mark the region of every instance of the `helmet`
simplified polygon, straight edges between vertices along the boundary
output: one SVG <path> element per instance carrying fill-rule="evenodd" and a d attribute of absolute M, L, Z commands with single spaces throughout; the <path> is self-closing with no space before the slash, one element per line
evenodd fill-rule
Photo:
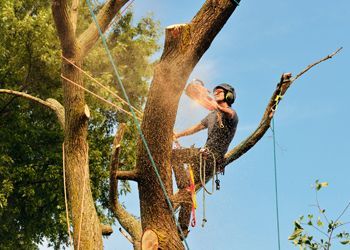
<path fill-rule="evenodd" d="M 216 89 L 220 89 L 219 88 L 224 90 L 225 98 L 225 102 L 227 102 L 231 107 L 231 104 L 233 104 L 236 98 L 236 96 L 235 89 L 230 85 L 226 83 L 224 83 L 217 86 L 213 89 L 213 93 Z"/>

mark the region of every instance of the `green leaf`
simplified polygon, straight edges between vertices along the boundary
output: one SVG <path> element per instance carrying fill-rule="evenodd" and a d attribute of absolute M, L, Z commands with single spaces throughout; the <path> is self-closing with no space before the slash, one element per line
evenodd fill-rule
<path fill-rule="evenodd" d="M 317 222 L 317 224 L 319 227 L 323 227 L 323 223 L 320 218 L 321 217 L 318 217 Z"/>
<path fill-rule="evenodd" d="M 321 188 L 326 187 L 328 187 L 328 182 L 320 182 L 322 183 L 316 182 L 316 189 L 318 192 Z"/>
<path fill-rule="evenodd" d="M 303 229 L 295 229 L 293 233 L 288 237 L 288 240 L 295 240 L 303 231 Z"/>

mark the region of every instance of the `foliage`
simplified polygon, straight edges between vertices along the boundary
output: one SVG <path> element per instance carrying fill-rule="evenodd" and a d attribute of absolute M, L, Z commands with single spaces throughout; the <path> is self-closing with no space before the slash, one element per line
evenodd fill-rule
<path fill-rule="evenodd" d="M 54 114 L 43 107 L 21 98 L 5 95 L 0 96 L 0 249 L 36 249 L 45 237 L 56 248 L 67 242 L 67 238 L 62 175 L 62 150 L 63 134 Z M 2 36 L 0 43 L 0 88 L 5 88 L 28 92 L 43 99 L 54 98 L 62 103 L 62 93 L 60 79 L 60 48 L 52 18 L 49 1 L 25 1 L 1 0 L 0 5 L 0 32 Z M 122 25 L 112 27 L 108 41 L 117 62 L 126 87 L 131 96 L 131 103 L 140 109 L 144 103 L 152 66 L 149 58 L 159 48 L 157 44 L 159 25 L 148 17 L 133 26 L 132 13 L 128 13 L 118 22 Z M 131 169 L 135 164 L 134 148 L 137 140 L 132 123 L 128 117 L 102 104 L 91 97 L 87 96 L 87 101 L 91 110 L 92 118 L 89 124 L 90 164 L 90 174 L 92 182 L 93 194 L 103 223 L 111 223 L 113 219 L 106 209 L 108 205 L 108 171 L 111 146 L 118 122 L 126 122 L 130 125 L 124 142 L 121 160 L 124 169 Z M 100 43 L 98 43 L 85 61 L 84 68 L 113 90 L 114 83 L 109 64 Z M 84 4 L 80 11 L 79 22 L 80 30 L 90 22 Z M 85 81 L 88 88 L 116 103 L 111 97 L 89 82 Z M 123 193 L 129 190 L 128 184 L 124 183 Z M 122 54 L 135 55 L 131 60 Z M 117 42 L 117 37 L 124 39 L 122 43 Z"/>
<path fill-rule="evenodd" d="M 316 206 L 320 215 L 316 217 L 312 214 L 310 214 L 306 217 L 302 216 L 294 222 L 294 229 L 293 233 L 289 236 L 289 240 L 293 241 L 294 245 L 299 246 L 300 249 L 323 250 L 329 250 L 333 243 L 333 239 L 338 239 L 339 242 L 344 245 L 350 245 L 350 235 L 348 232 L 344 231 L 339 232 L 340 228 L 349 223 L 340 222 L 341 218 L 350 205 L 350 203 L 346 206 L 342 213 L 334 220 L 330 220 L 326 214 L 326 210 L 321 207 L 318 200 L 318 192 L 323 188 L 328 186 L 328 182 L 320 182 L 317 180 L 314 187 L 316 195 Z M 322 236 L 317 238 L 313 235 L 309 235 L 303 227 L 308 227 L 314 229 Z"/>

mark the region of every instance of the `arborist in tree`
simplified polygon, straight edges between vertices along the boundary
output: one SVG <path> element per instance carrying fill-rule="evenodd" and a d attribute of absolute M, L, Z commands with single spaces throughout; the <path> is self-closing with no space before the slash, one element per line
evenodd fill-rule
<path fill-rule="evenodd" d="M 224 162 L 224 156 L 235 134 L 238 122 L 238 117 L 236 112 L 231 107 L 235 100 L 236 96 L 234 88 L 228 84 L 224 83 L 215 87 L 213 91 L 214 97 L 214 104 L 213 111 L 206 116 L 201 122 L 179 133 L 174 133 L 174 141 L 181 137 L 191 135 L 204 129 L 208 129 L 208 135 L 205 146 L 200 149 L 196 148 L 184 149 L 174 149 L 172 157 L 173 168 L 179 192 L 186 199 L 179 201 L 174 201 L 180 203 L 179 222 L 185 237 L 187 236 L 191 213 L 192 203 L 191 199 L 189 171 L 185 167 L 186 164 L 192 166 L 194 178 L 194 184 L 205 184 L 206 177 L 214 177 L 219 172 L 223 172 L 223 169 L 217 169 Z M 219 190 L 219 180 L 216 180 L 217 188 Z M 202 166 L 204 161 L 204 169 Z"/>

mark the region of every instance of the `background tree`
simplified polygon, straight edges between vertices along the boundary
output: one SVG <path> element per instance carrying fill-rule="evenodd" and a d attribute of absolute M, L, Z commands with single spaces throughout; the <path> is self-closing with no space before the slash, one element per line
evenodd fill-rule
<path fill-rule="evenodd" d="M 62 161 L 62 147 L 63 133 L 55 115 L 44 107 L 28 100 L 8 95 L 0 95 L 0 201 L 0 239 L 0 249 L 35 249 L 45 236 L 49 242 L 56 247 L 68 242 L 63 190 Z M 62 91 L 59 72 L 61 57 L 60 47 L 51 13 L 50 4 L 46 1 L 2 1 L 0 5 L 0 28 L 2 36 L 0 43 L 0 88 L 6 88 L 29 93 L 45 98 L 53 98 L 62 101 Z M 152 66 L 149 58 L 158 48 L 158 24 L 149 17 L 144 18 L 134 25 L 132 12 L 128 12 L 110 28 L 109 42 L 129 90 L 133 90 L 134 95 L 130 99 L 135 107 L 140 108 L 144 102 Z M 89 126 L 90 162 L 91 170 L 92 192 L 100 220 L 104 223 L 113 223 L 114 218 L 108 210 L 109 156 L 116 124 L 127 121 L 125 115 L 88 97 L 87 101 L 92 113 Z M 99 42 L 89 55 L 84 67 L 91 74 L 108 86 L 115 86 L 111 77 L 109 63 L 100 56 L 102 52 Z M 122 144 L 132 152 L 135 152 L 135 134 L 131 125 Z M 88 27 L 87 7 L 83 4 L 80 10 L 79 26 Z M 121 158 L 125 169 L 132 165 L 135 160 L 135 154 L 122 154 Z M 111 99 L 108 93 L 98 88 L 89 81 L 86 86 L 102 96 Z M 138 56 L 127 57 L 119 51 L 125 51 Z M 129 189 L 126 181 L 120 191 L 125 192 Z M 118 36 L 120 43 L 115 42 Z"/>
<path fill-rule="evenodd" d="M 344 226 L 350 223 L 341 221 L 342 217 L 348 209 L 350 205 L 350 203 L 348 203 L 338 216 L 334 219 L 330 219 L 326 211 L 320 204 L 318 196 L 318 192 L 323 188 L 328 186 L 328 182 L 319 182 L 318 179 L 313 187 L 315 190 L 315 200 L 316 204 L 312 205 L 317 209 L 318 213 L 317 218 L 312 214 L 308 214 L 306 218 L 306 216 L 302 216 L 294 222 L 294 230 L 288 239 L 301 249 L 322 250 L 327 250 L 332 249 L 332 245 L 333 247 L 336 240 L 343 245 L 350 245 L 350 235 L 348 231 L 344 229 Z M 309 228 L 313 232 L 312 234 L 307 231 L 310 231 L 303 228 Z"/>

